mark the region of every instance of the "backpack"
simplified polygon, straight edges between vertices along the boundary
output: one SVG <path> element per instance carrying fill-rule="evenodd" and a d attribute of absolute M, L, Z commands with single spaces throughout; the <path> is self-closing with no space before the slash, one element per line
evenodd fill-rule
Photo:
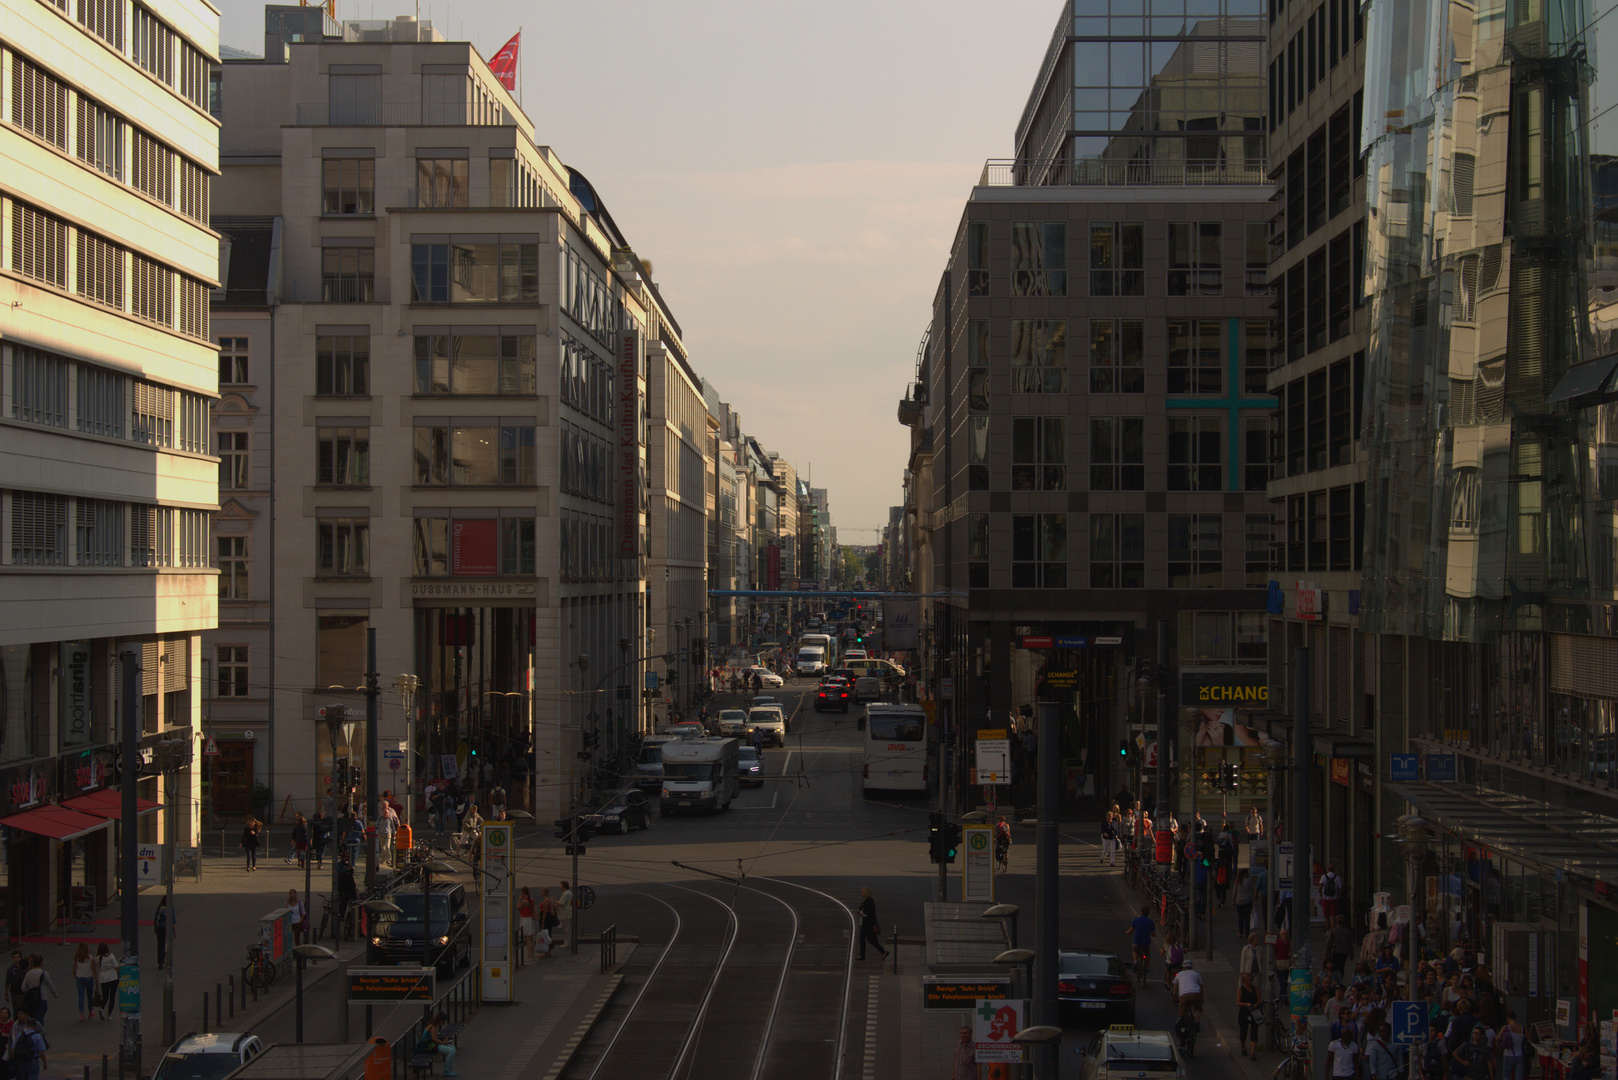
<path fill-rule="evenodd" d="M 1425 1074 L 1443 1074 L 1448 1058 L 1444 1040 L 1436 1040 L 1425 1043 L 1421 1059 L 1421 1068 Z"/>
<path fill-rule="evenodd" d="M 1335 874 L 1329 873 L 1322 877 L 1321 888 L 1321 897 L 1324 899 L 1333 900 L 1337 898 L 1338 894 L 1338 880 Z"/>
<path fill-rule="evenodd" d="M 39 1048 L 34 1041 L 34 1035 L 38 1036 L 41 1043 L 45 1042 L 43 1034 L 38 1028 L 33 1028 L 24 1031 L 22 1035 L 17 1041 L 13 1049 L 12 1061 L 13 1065 L 33 1062 L 39 1055 Z"/>

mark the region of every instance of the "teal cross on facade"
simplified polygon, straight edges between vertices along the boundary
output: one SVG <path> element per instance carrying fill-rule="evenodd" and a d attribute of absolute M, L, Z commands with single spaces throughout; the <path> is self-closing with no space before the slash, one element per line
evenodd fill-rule
<path fill-rule="evenodd" d="M 977 1014 L 986 1023 L 992 1021 L 995 1017 L 999 1010 L 1000 1006 L 998 1001 L 985 999 L 977 1008 Z"/>
<path fill-rule="evenodd" d="M 1240 318 L 1228 318 L 1227 325 L 1226 365 L 1228 381 L 1227 393 L 1222 397 L 1171 397 L 1166 399 L 1166 408 L 1173 409 L 1225 410 L 1226 414 L 1228 462 L 1225 472 L 1228 491 L 1242 491 L 1240 460 L 1241 426 L 1240 414 L 1242 409 L 1260 409 L 1275 410 L 1278 400 L 1270 396 L 1243 397 L 1241 393 L 1242 328 L 1244 320 Z"/>

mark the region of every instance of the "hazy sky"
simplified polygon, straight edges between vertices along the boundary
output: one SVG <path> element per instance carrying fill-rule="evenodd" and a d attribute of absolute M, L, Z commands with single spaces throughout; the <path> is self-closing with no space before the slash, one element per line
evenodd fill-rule
<path fill-rule="evenodd" d="M 828 490 L 833 519 L 843 543 L 872 543 L 900 494 L 909 434 L 896 421 L 896 405 L 913 375 L 916 350 L 964 202 L 986 158 L 1011 156 L 1015 127 L 1062 6 L 1061 0 L 827 0 L 811 5 L 765 0 L 604 0 L 558 5 L 489 0 L 468 5 L 437 1 L 420 9 L 449 40 L 470 40 L 486 59 L 522 26 L 522 102 L 541 140 L 590 178 L 637 253 L 651 260 L 660 290 L 680 322 L 694 366 L 739 411 L 746 430 Z M 257 54 L 262 51 L 262 4 L 225 0 L 221 41 Z M 414 10 L 385 0 L 338 0 L 338 19 L 387 18 Z"/>

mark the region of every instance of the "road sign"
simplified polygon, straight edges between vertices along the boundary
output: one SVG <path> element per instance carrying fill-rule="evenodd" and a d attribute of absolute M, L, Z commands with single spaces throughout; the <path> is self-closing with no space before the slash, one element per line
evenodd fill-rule
<path fill-rule="evenodd" d="M 1427 773 L 1426 778 L 1429 782 L 1454 782 L 1456 778 L 1456 754 L 1428 754 L 1426 768 Z"/>
<path fill-rule="evenodd" d="M 587 910 L 594 906 L 596 899 L 596 894 L 592 886 L 582 885 L 574 889 L 576 905 L 581 909 Z"/>
<path fill-rule="evenodd" d="M 973 1017 L 973 1033 L 976 1062 L 981 1063 L 1021 1063 L 1023 1059 L 1023 1046 L 1013 1040 L 1013 1036 L 1024 1028 L 1028 1010 L 1028 1001 L 1016 999 L 980 999 L 975 1003 Z"/>
<path fill-rule="evenodd" d="M 514 999 L 513 954 L 516 947 L 515 892 L 512 882 L 514 843 L 514 827 L 512 822 L 485 822 L 482 831 L 479 868 L 484 876 L 480 884 L 483 904 L 480 950 L 481 996 L 484 1001 L 509 1002 Z"/>
<path fill-rule="evenodd" d="M 204 751 L 204 756 L 219 756 L 219 750 L 216 742 L 213 737 L 208 737 L 206 741 Z"/>
<path fill-rule="evenodd" d="M 1423 1042 L 1427 1036 L 1428 1018 L 1428 1007 L 1425 1001 L 1394 1001 L 1389 1003 L 1387 1018 L 1392 1028 L 1395 1043 L 1408 1045 Z"/>
<path fill-rule="evenodd" d="M 1010 743 L 1009 738 L 989 738 L 979 737 L 976 741 L 976 777 L 974 782 L 979 785 L 1009 784 L 1011 780 Z"/>
<path fill-rule="evenodd" d="M 388 765 L 391 770 L 396 771 L 401 770 L 402 763 L 400 759 L 395 758 L 388 761 Z"/>
<path fill-rule="evenodd" d="M 1414 782 L 1419 780 L 1419 773 L 1418 754 L 1391 754 L 1390 759 L 1390 766 L 1389 779 L 1394 782 Z"/>
<path fill-rule="evenodd" d="M 1278 888 L 1283 890 L 1292 888 L 1293 862 L 1294 853 L 1293 844 L 1289 842 L 1276 844 L 1277 858 L 1277 868 Z"/>
<path fill-rule="evenodd" d="M 359 1004 L 376 1004 L 406 1001 L 430 1002 L 434 1000 L 435 982 L 435 969 L 430 967 L 354 967 L 346 970 L 348 1002 Z"/>
<path fill-rule="evenodd" d="M 389 748 L 382 751 L 383 757 L 389 759 L 403 759 L 406 753 L 404 749 L 400 748 L 399 749 Z"/>
<path fill-rule="evenodd" d="M 962 902 L 994 902 L 993 826 L 972 824 L 961 827 L 964 855 L 962 861 L 963 889 Z"/>
<path fill-rule="evenodd" d="M 137 854 L 138 881 L 142 887 L 161 882 L 162 848 L 156 845 L 140 845 Z"/>

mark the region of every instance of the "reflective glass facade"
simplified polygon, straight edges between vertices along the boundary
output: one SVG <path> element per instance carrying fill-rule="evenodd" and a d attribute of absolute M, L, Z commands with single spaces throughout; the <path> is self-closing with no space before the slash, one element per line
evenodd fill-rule
<path fill-rule="evenodd" d="M 1611 1 L 1445 3 L 1441 0 L 1377 0 L 1369 5 L 1364 144 L 1368 148 L 1366 286 L 1372 311 L 1365 398 L 1368 475 L 1363 617 L 1366 630 L 1452 641 L 1495 642 L 1517 632 L 1610 633 L 1614 585 L 1618 411 L 1601 400 L 1603 379 L 1570 398 L 1564 378 L 1571 367 L 1617 350 L 1618 224 L 1615 219 L 1618 122 L 1606 112 L 1618 99 L 1618 77 L 1600 78 L 1600 60 L 1618 61 L 1618 19 L 1604 19 Z"/>

